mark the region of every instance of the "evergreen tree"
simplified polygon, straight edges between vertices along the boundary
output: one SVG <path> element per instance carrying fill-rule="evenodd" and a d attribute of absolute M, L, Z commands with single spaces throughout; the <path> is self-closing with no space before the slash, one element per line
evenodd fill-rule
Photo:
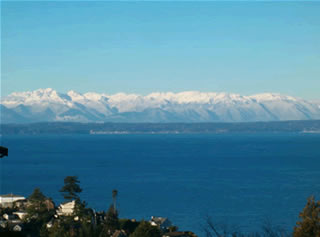
<path fill-rule="evenodd" d="M 315 201 L 313 196 L 309 198 L 307 203 L 303 210 L 300 214 L 299 216 L 301 220 L 297 222 L 297 226 L 294 228 L 294 232 L 293 236 L 296 237 L 319 237 L 320 235 L 320 201 Z"/>
<path fill-rule="evenodd" d="M 130 237 L 161 237 L 161 233 L 159 229 L 157 227 L 153 226 L 149 223 L 145 221 L 142 221 Z"/>
<path fill-rule="evenodd" d="M 65 199 L 69 201 L 74 200 L 80 200 L 78 194 L 82 192 L 82 190 L 79 185 L 80 181 L 79 181 L 77 176 L 67 176 L 64 180 L 64 185 L 60 191 Z"/>
<path fill-rule="evenodd" d="M 35 188 L 33 192 L 28 198 L 29 201 L 33 203 L 38 202 L 42 202 L 46 200 L 46 196 L 40 191 L 40 188 Z"/>
<path fill-rule="evenodd" d="M 30 218 L 35 215 L 38 216 L 37 219 L 41 218 L 47 211 L 48 213 L 47 208 L 45 202 L 47 199 L 47 197 L 41 192 L 39 188 L 35 188 L 33 192 L 28 198 L 29 204 L 27 208 L 28 216 Z"/>
<path fill-rule="evenodd" d="M 28 198 L 28 200 L 30 204 L 28 208 L 29 212 L 44 212 L 46 208 L 45 201 L 47 198 L 40 190 L 39 188 L 35 188 L 33 192 Z"/>
<path fill-rule="evenodd" d="M 28 198 L 29 204 L 26 210 L 27 212 L 25 227 L 26 231 L 28 231 L 32 233 L 39 233 L 41 227 L 45 224 L 52 218 L 54 214 L 54 210 L 48 210 L 45 202 L 48 198 L 41 192 L 39 188 L 35 188 L 33 192 Z"/>

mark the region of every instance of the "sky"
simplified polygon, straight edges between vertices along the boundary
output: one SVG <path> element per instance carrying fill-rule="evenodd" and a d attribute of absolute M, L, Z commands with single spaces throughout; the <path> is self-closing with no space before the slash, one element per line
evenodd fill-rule
<path fill-rule="evenodd" d="M 193 90 L 208 92 L 227 92 L 245 95 L 267 92 L 281 93 L 308 99 L 320 99 L 320 2 L 75 2 L 1 2 L 1 95 L 4 96 L 15 91 L 24 91 L 50 87 L 60 92 L 74 90 L 83 93 L 90 91 L 94 92 L 112 94 L 119 92 L 145 94 L 157 91 L 168 91 L 177 92 Z"/>

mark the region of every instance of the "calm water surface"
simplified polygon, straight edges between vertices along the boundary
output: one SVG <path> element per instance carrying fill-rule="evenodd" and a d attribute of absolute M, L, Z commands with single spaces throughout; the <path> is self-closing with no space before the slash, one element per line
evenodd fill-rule
<path fill-rule="evenodd" d="M 116 188 L 119 193 L 118 204 L 120 216 L 125 218 L 148 219 L 153 215 L 167 217 L 182 229 L 194 231 L 201 235 L 201 227 L 207 214 L 217 222 L 234 225 L 244 230 L 257 230 L 266 219 L 281 227 L 291 230 L 297 220 L 298 214 L 305 204 L 308 196 L 313 195 L 320 200 L 320 134 L 217 134 L 213 135 L 81 135 L 11 136 L 1 136 L 2 145 L 9 147 L 9 157 L 0 160 L 1 171 L 0 193 L 14 193 L 27 196 L 38 186 L 46 195 L 51 197 L 58 203 L 62 201 L 62 197 L 58 190 L 62 187 L 64 177 L 70 175 L 78 175 L 83 189 L 81 197 L 87 201 L 90 206 L 98 210 L 106 210 L 111 203 L 111 191 Z"/>

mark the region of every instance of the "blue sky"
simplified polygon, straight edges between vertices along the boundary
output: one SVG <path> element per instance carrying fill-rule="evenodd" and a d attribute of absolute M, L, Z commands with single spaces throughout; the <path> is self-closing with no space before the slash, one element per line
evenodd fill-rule
<path fill-rule="evenodd" d="M 17 91 L 31 90 L 50 87 L 62 92 L 73 89 L 79 92 L 95 91 L 109 93 L 121 92 L 147 94 L 154 91 L 171 91 L 175 92 L 191 90 L 239 93 L 245 95 L 266 92 L 276 92 L 311 99 L 320 99 L 320 2 L 159 2 L 2 2 L 2 33 L 1 37 L 2 51 L 2 95 Z"/>

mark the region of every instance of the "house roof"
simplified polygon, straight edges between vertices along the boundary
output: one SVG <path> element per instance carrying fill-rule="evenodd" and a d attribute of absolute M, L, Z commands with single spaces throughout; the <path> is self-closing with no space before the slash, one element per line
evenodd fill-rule
<path fill-rule="evenodd" d="M 182 237 L 191 236 L 187 234 L 189 233 L 183 232 L 171 232 L 167 233 L 163 236 L 168 237 Z"/>
<path fill-rule="evenodd" d="M 166 220 L 167 222 L 168 218 L 160 217 L 153 217 L 152 216 L 151 221 L 156 222 L 154 223 L 161 225 L 159 224 L 163 224 Z"/>
<path fill-rule="evenodd" d="M 68 204 L 66 205 L 70 205 L 73 204 L 71 205 L 75 204 L 76 201 L 74 200 L 70 201 L 66 201 L 61 203 L 60 206 L 64 205 Z"/>
<path fill-rule="evenodd" d="M 17 197 L 26 198 L 24 197 L 19 195 L 11 194 L 3 194 L 5 195 L 0 195 L 0 197 L 11 197 L 12 198 Z"/>
<path fill-rule="evenodd" d="M 27 212 L 25 211 L 15 211 L 17 212 L 13 212 L 12 214 L 17 214 L 15 215 L 20 214 L 27 214 Z"/>
<path fill-rule="evenodd" d="M 25 199 L 21 199 L 14 201 L 17 203 L 23 203 L 28 202 L 28 200 L 21 196 L 21 197 Z"/>

